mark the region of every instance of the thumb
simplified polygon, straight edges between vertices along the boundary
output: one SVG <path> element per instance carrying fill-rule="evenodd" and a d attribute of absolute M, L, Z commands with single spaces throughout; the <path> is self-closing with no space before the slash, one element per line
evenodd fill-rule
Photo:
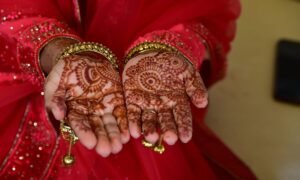
<path fill-rule="evenodd" d="M 65 103 L 65 96 L 66 92 L 64 84 L 64 78 L 62 75 L 64 63 L 63 61 L 60 61 L 52 70 L 49 74 L 45 83 L 45 90 L 44 88 L 45 94 L 45 102 L 46 108 L 50 110 L 54 116 L 56 120 L 63 120 L 66 115 L 67 107 Z"/>
<path fill-rule="evenodd" d="M 195 106 L 199 108 L 203 108 L 207 106 L 208 102 L 208 94 L 202 79 L 199 73 L 200 72 L 195 71 L 191 76 L 186 78 L 185 81 L 186 92 L 190 98 L 192 102 Z"/>

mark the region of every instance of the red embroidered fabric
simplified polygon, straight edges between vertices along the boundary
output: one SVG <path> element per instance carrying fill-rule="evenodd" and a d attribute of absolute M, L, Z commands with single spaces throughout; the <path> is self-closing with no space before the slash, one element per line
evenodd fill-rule
<path fill-rule="evenodd" d="M 55 129 L 45 111 L 43 97 L 43 77 L 39 64 L 38 56 L 41 49 L 47 42 L 56 37 L 81 38 L 87 41 L 93 41 L 102 43 L 112 49 L 118 55 L 120 65 L 127 49 L 138 43 L 148 39 L 168 43 L 176 47 L 191 60 L 203 75 L 208 86 L 224 76 L 226 60 L 226 55 L 230 48 L 230 43 L 234 36 L 235 28 L 235 22 L 239 14 L 240 9 L 239 0 L 148 0 L 123 0 L 113 1 L 101 0 L 77 1 L 45 0 L 41 1 L 25 0 L 0 0 L 0 146 L 0 177 L 6 179 L 30 178 L 35 179 L 72 179 L 80 177 L 82 179 L 224 179 L 256 179 L 253 174 L 206 126 L 203 122 L 206 109 L 199 110 L 193 107 L 194 127 L 194 132 L 192 141 L 186 144 L 178 143 L 173 146 L 166 146 L 166 151 L 162 156 L 142 146 L 141 139 L 132 139 L 119 154 L 104 158 L 96 154 L 94 150 L 87 150 L 78 142 L 73 150 L 76 160 L 75 164 L 71 167 L 63 167 L 62 158 L 68 146 L 56 133 Z M 210 51 L 211 60 L 206 68 L 203 61 L 203 53 L 206 45 Z"/>
<path fill-rule="evenodd" d="M 195 33 L 189 31 L 191 31 L 191 30 L 187 28 L 182 24 L 179 24 L 169 29 L 171 30 L 165 30 L 155 31 L 147 34 L 139 38 L 138 39 L 138 40 L 134 42 L 132 47 L 128 48 L 130 49 L 139 44 L 145 42 L 158 42 L 171 46 L 175 48 L 181 53 L 198 69 L 200 68 L 206 49 L 206 48 L 201 40 Z"/>
<path fill-rule="evenodd" d="M 207 86 L 211 85 L 218 80 L 222 79 L 225 75 L 226 67 L 226 56 L 225 49 L 222 45 L 201 22 L 191 22 L 190 23 L 178 24 L 168 30 L 160 30 L 151 32 L 145 35 L 138 38 L 132 45 L 129 50 L 135 46 L 146 41 L 151 42 L 158 42 L 174 47 L 182 53 L 199 71 L 204 59 L 205 51 L 208 50 L 210 57 L 210 62 L 206 62 L 212 66 L 206 67 L 205 72 L 200 72 L 202 75 Z M 226 50 L 228 51 L 229 46 Z"/>

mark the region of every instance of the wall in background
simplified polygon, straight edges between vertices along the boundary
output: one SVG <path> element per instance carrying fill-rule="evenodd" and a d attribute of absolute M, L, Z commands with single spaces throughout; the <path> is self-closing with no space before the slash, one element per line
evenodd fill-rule
<path fill-rule="evenodd" d="M 223 81 L 215 85 L 210 91 L 210 109 L 206 121 L 209 126 L 222 138 L 224 142 L 248 164 L 253 169 L 260 179 L 267 180 L 300 180 L 300 106 L 288 105 L 274 101 L 272 97 L 276 43 L 281 38 L 286 38 L 300 41 L 300 1 L 296 0 L 244 0 L 242 3 L 243 9 L 238 28 L 238 33 L 231 53 L 229 57 L 229 66 L 227 78 Z"/>

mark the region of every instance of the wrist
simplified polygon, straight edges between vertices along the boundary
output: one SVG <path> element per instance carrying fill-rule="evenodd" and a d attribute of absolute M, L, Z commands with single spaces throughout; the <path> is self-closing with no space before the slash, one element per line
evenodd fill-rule
<path fill-rule="evenodd" d="M 45 74 L 48 74 L 56 63 L 55 62 L 58 56 L 61 54 L 62 50 L 69 46 L 78 42 L 78 40 L 69 38 L 56 38 L 52 40 L 42 49 L 42 50 L 40 54 L 40 64 L 42 69 Z"/>

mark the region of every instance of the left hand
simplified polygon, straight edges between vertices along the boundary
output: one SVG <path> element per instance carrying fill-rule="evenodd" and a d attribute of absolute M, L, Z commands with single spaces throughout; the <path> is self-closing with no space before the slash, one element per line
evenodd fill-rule
<path fill-rule="evenodd" d="M 130 133 L 134 138 L 138 138 L 142 133 L 148 142 L 153 143 L 158 142 L 159 136 L 163 136 L 163 140 L 168 144 L 173 146 L 179 137 L 182 142 L 186 143 L 192 138 L 192 115 L 189 100 L 189 98 L 196 107 L 203 108 L 207 105 L 207 92 L 199 73 L 194 66 L 182 57 L 174 53 L 164 52 L 162 53 L 156 52 L 136 56 L 127 62 L 123 72 L 123 84 L 127 106 L 127 113 L 129 124 Z"/>
<path fill-rule="evenodd" d="M 113 67 L 111 63 L 103 57 L 98 55 L 85 53 L 86 54 L 72 55 L 59 60 L 57 64 L 53 67 L 47 78 L 45 85 L 45 102 L 46 106 L 52 113 L 57 120 L 63 120 L 69 123 L 82 144 L 89 149 L 95 148 L 96 152 L 101 156 L 106 157 L 111 153 L 115 154 L 121 151 L 123 144 L 127 143 L 130 137 L 127 126 L 125 103 L 123 97 L 123 91 L 120 78 L 118 73 Z"/>

